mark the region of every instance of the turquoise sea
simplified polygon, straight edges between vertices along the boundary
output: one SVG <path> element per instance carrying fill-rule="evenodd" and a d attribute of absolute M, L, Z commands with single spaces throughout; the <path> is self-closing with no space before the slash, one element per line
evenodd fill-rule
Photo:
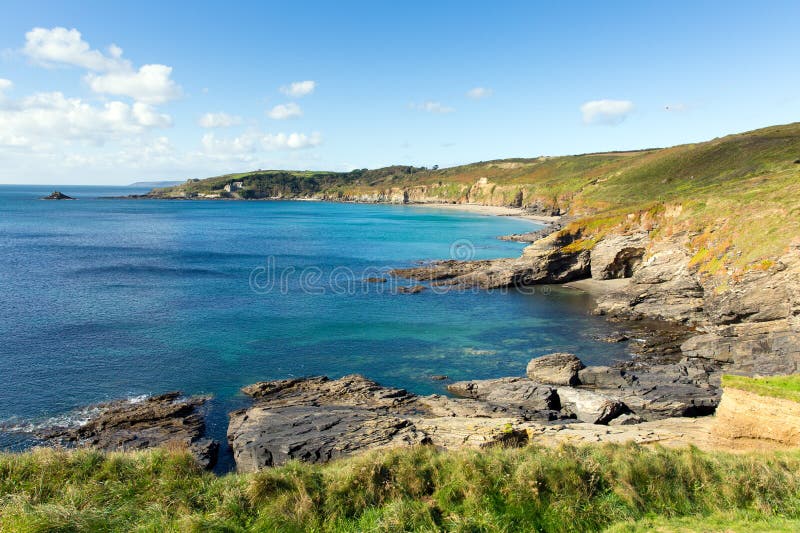
<path fill-rule="evenodd" d="M 227 412 L 244 404 L 239 387 L 261 380 L 321 374 L 337 377 L 354 372 L 419 393 L 444 393 L 445 384 L 429 379 L 436 373 L 459 379 L 522 375 L 529 358 L 553 351 L 572 351 L 591 364 L 627 357 L 625 346 L 594 341 L 614 328 L 604 320 L 588 314 L 587 295 L 562 288 L 530 294 L 471 291 L 396 295 L 392 284 L 365 284 L 361 280 L 385 268 L 411 265 L 419 259 L 512 257 L 520 254 L 523 244 L 500 241 L 496 236 L 536 229 L 531 221 L 424 207 L 293 202 L 113 200 L 100 197 L 143 193 L 141 188 L 58 186 L 78 201 L 41 201 L 54 187 L 0 185 L 0 425 L 17 428 L 75 416 L 76 409 L 87 404 L 172 390 L 214 395 L 209 412 L 209 433 L 224 442 Z M 1 433 L 0 449 L 19 449 L 32 443 L 22 435 Z"/>

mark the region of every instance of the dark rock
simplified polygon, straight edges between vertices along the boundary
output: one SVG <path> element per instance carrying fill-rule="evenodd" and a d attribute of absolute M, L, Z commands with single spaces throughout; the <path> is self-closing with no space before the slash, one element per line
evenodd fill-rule
<path fill-rule="evenodd" d="M 179 392 L 171 392 L 136 402 L 122 400 L 99 405 L 95 407 L 96 412 L 85 425 L 75 428 L 50 428 L 42 431 L 39 436 L 45 439 L 108 451 L 136 450 L 164 446 L 186 447 L 204 468 L 211 468 L 216 461 L 218 442 L 203 437 L 205 423 L 201 409 L 208 397 L 183 398 Z"/>
<path fill-rule="evenodd" d="M 58 191 L 54 191 L 54 192 L 47 196 L 42 198 L 42 199 L 47 200 L 74 200 L 74 198 L 68 196 Z"/>
<path fill-rule="evenodd" d="M 581 385 L 599 388 L 607 390 L 629 386 L 634 379 L 631 377 L 626 378 L 624 370 L 607 366 L 590 366 L 582 369 L 578 373 L 578 379 Z"/>
<path fill-rule="evenodd" d="M 293 459 L 316 463 L 364 450 L 388 446 L 420 444 L 424 441 L 424 435 L 420 434 L 408 420 L 372 409 L 350 406 L 328 406 L 324 409 L 311 405 L 289 405 L 279 406 L 258 406 L 231 414 L 228 434 L 238 471 L 251 472 L 265 467 L 282 465 Z"/>
<path fill-rule="evenodd" d="M 416 294 L 421 292 L 425 290 L 425 286 L 421 285 L 416 285 L 412 286 L 401 286 L 397 287 L 397 292 L 403 294 Z"/>
<path fill-rule="evenodd" d="M 433 262 L 417 267 L 394 270 L 390 273 L 399 277 L 424 281 L 433 281 L 436 285 L 471 286 L 486 288 L 523 287 L 546 283 L 563 283 L 577 279 L 589 277 L 590 263 L 590 251 L 580 248 L 573 251 L 566 251 L 562 248 L 578 237 L 571 235 L 564 236 L 559 233 L 554 233 L 526 247 L 521 258 L 513 259 L 505 259 L 466 261 L 450 260 Z"/>
<path fill-rule="evenodd" d="M 559 399 L 552 387 L 538 383 L 526 378 L 509 377 L 496 379 L 456 382 L 447 386 L 449 392 L 463 397 L 479 399 L 495 405 L 510 407 L 531 411 L 547 411 L 560 409 Z"/>
<path fill-rule="evenodd" d="M 363 280 L 366 283 L 384 283 L 388 281 L 388 279 L 384 277 L 368 277 Z"/>
<path fill-rule="evenodd" d="M 446 375 L 434 375 L 430 376 L 430 379 L 434 381 L 445 381 L 449 379 L 450 378 Z"/>
<path fill-rule="evenodd" d="M 575 355 L 567 353 L 554 353 L 532 359 L 528 364 L 526 370 L 527 377 L 532 380 L 541 383 L 557 385 L 577 385 L 579 382 L 578 375 L 578 371 L 585 367 L 583 364 Z"/>
<path fill-rule="evenodd" d="M 622 333 L 614 333 L 609 335 L 596 337 L 598 341 L 612 344 L 615 343 L 620 343 L 629 340 L 628 336 Z"/>

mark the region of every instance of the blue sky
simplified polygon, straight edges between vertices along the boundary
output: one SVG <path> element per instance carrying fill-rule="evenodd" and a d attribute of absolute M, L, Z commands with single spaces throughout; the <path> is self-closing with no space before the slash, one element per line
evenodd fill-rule
<path fill-rule="evenodd" d="M 663 146 L 695 141 L 800 119 L 800 2 L 786 2 L 370 2 L 190 3 L 42 2 L 6 3 L 0 22 L 0 183 L 89 183 L 122 184 L 137 180 L 199 177 L 258 168 L 345 169 L 401 164 L 448 166 L 480 160 Z"/>

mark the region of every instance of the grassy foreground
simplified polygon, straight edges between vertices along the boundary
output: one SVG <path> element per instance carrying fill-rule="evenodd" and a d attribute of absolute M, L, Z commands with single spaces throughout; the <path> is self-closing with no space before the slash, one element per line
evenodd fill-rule
<path fill-rule="evenodd" d="M 254 474 L 231 474 L 219 477 L 197 470 L 188 454 L 161 450 L 132 453 L 103 454 L 91 451 L 67 452 L 43 449 L 25 453 L 0 455 L 0 531 L 503 531 L 783 531 L 800 529 L 800 451 L 738 455 L 624 445 L 597 445 L 553 449 L 531 446 L 521 449 L 445 452 L 423 447 L 370 454 L 321 466 L 296 463 Z"/>

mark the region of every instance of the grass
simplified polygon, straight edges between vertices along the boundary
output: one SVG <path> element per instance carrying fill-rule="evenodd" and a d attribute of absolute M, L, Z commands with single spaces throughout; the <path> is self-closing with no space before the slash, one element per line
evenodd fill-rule
<path fill-rule="evenodd" d="M 722 378 L 722 386 L 726 388 L 731 388 L 754 393 L 759 395 L 783 399 L 800 402 L 800 374 L 792 374 L 794 375 L 763 377 L 749 377 L 734 375 L 724 375 Z"/>
<path fill-rule="evenodd" d="M 551 448 L 494 449 L 478 451 L 439 452 L 429 446 L 377 452 L 320 466 L 295 463 L 253 474 L 231 474 L 219 477 L 198 470 L 186 454 L 161 450 L 108 454 L 91 451 L 60 451 L 43 449 L 17 454 L 0 454 L 0 532 L 74 531 L 335 531 L 508 531 L 626 531 L 725 530 L 732 531 L 790 530 L 800 524 L 800 451 L 741 455 L 646 447 L 630 444 Z"/>

